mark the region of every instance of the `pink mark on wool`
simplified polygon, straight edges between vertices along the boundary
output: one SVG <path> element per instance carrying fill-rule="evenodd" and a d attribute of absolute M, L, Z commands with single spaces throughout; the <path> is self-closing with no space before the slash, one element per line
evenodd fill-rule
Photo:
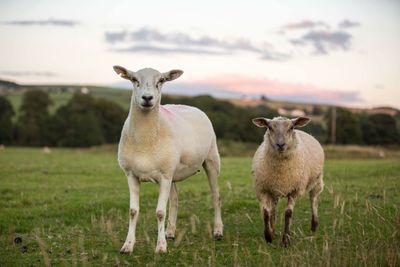
<path fill-rule="evenodd" d="M 162 105 L 159 107 L 161 107 L 161 111 L 169 118 L 170 118 L 170 119 L 174 117 L 174 115 L 169 109 Z"/>
<path fill-rule="evenodd" d="M 185 109 L 187 109 L 187 106 L 185 105 L 175 105 L 176 108 Z"/>

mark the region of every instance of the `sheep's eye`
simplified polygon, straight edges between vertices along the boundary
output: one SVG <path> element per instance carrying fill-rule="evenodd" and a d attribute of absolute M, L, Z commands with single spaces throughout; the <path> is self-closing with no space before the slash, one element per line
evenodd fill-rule
<path fill-rule="evenodd" d="M 289 130 L 289 131 L 293 131 L 294 130 L 294 126 L 291 126 Z"/>
<path fill-rule="evenodd" d="M 159 79 L 159 80 L 156 85 L 157 87 L 161 87 L 161 85 L 166 81 L 164 80 L 166 79 L 163 78 Z"/>

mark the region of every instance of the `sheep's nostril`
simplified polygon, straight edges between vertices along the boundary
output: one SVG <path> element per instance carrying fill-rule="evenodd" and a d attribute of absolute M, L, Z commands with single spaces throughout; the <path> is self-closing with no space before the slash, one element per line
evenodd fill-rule
<path fill-rule="evenodd" d="M 151 101 L 153 98 L 153 96 L 142 96 L 142 99 L 146 101 L 147 102 Z"/>
<path fill-rule="evenodd" d="M 276 144 L 277 146 L 280 150 L 284 148 L 285 144 L 286 143 L 278 143 Z"/>

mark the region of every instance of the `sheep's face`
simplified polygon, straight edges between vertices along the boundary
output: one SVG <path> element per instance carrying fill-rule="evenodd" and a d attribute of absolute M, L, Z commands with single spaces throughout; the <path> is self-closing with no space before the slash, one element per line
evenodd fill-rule
<path fill-rule="evenodd" d="M 302 127 L 306 125 L 310 120 L 309 118 L 303 117 L 292 119 L 285 118 L 281 117 L 278 117 L 271 120 L 264 118 L 256 118 L 252 120 L 255 125 L 259 127 L 264 127 L 268 129 L 265 135 L 265 140 L 269 142 L 270 146 L 278 153 L 284 153 L 296 148 L 297 144 L 296 133 L 294 129 L 298 127 Z"/>
<path fill-rule="evenodd" d="M 136 72 L 131 71 L 119 66 L 114 66 L 114 71 L 118 74 L 123 78 L 131 81 L 133 85 L 132 103 L 139 107 L 143 111 L 148 111 L 159 105 L 161 100 L 161 89 L 164 83 L 168 81 L 171 81 L 179 77 L 184 72 L 180 70 L 172 70 L 165 73 L 161 73 L 156 70 L 149 68 L 142 69 Z"/>

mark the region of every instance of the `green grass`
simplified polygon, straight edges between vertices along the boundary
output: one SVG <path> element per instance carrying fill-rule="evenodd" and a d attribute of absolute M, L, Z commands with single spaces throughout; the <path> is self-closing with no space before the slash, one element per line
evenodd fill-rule
<path fill-rule="evenodd" d="M 315 235 L 310 234 L 310 211 L 307 197 L 297 202 L 294 212 L 292 243 L 287 249 L 280 246 L 280 233 L 282 228 L 284 201 L 280 202 L 277 228 L 278 232 L 272 245 L 264 242 L 262 234 L 263 229 L 257 201 L 254 194 L 250 172 L 250 158 L 222 158 L 222 172 L 219 182 L 223 207 L 225 234 L 221 241 L 214 241 L 211 237 L 213 214 L 208 184 L 204 172 L 178 184 L 179 196 L 179 206 L 176 241 L 168 241 L 168 255 L 154 255 L 157 231 L 155 211 L 158 185 L 144 183 L 141 188 L 140 214 L 137 231 L 137 242 L 132 255 L 120 255 L 119 250 L 123 243 L 127 232 L 129 196 L 126 179 L 117 164 L 115 151 L 54 149 L 49 155 L 39 149 L 7 148 L 0 151 L 0 266 L 29 266 L 58 265 L 99 266 L 122 265 L 149 266 L 384 266 L 400 266 L 399 230 L 400 222 L 399 206 L 400 202 L 400 162 L 396 160 L 330 160 L 326 162 L 325 175 L 326 187 L 320 198 L 319 205 L 320 227 Z M 15 237 L 22 237 L 22 243 L 15 243 Z"/>

